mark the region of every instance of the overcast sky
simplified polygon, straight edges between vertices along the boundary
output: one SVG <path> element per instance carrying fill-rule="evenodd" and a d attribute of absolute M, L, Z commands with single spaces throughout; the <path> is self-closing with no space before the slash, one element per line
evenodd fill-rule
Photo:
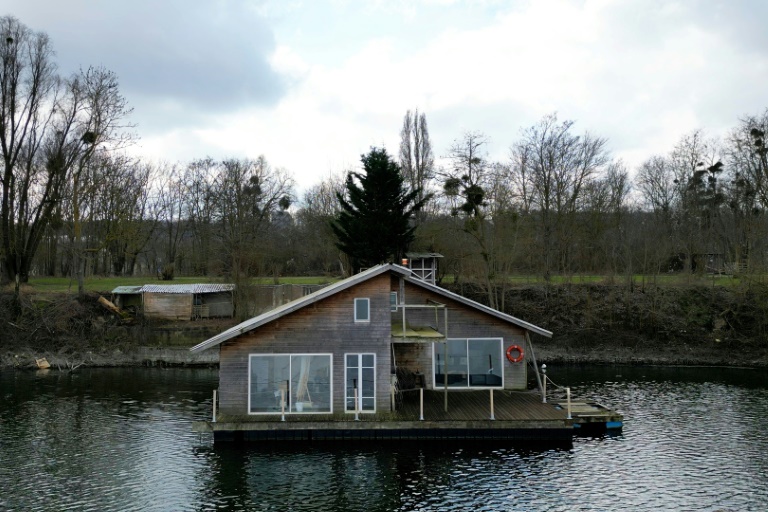
<path fill-rule="evenodd" d="M 482 131 L 490 138 L 490 157 L 503 161 L 523 128 L 533 125 L 549 112 L 577 122 L 573 129 L 607 137 L 612 154 L 633 168 L 651 154 L 666 153 L 684 135 L 699 127 L 711 136 L 724 136 L 743 116 L 761 114 L 768 106 L 768 1 L 539 0 L 535 1 L 453 0 L 286 0 L 279 1 L 177 0 L 4 0 L 1 7 L 30 28 L 50 34 L 63 74 L 96 64 L 117 72 L 141 140 L 133 151 L 156 161 L 183 162 L 202 157 L 256 157 L 263 153 L 272 165 L 289 169 L 302 189 L 333 173 L 358 165 L 360 156 L 375 144 L 397 155 L 402 118 L 409 108 L 425 112 L 436 156 L 446 155 L 448 147 L 466 131 Z"/>

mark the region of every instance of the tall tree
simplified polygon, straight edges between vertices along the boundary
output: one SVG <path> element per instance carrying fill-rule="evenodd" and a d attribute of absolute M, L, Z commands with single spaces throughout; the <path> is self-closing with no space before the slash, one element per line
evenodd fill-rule
<path fill-rule="evenodd" d="M 65 80 L 57 75 L 51 43 L 45 34 L 33 32 L 12 16 L 0 17 L 0 151 L 3 167 L 0 182 L 2 189 L 2 204 L 0 211 L 4 277 L 15 280 L 17 293 L 21 282 L 27 281 L 34 256 L 50 222 L 60 209 L 64 187 L 72 178 L 72 171 L 82 163 L 119 127 L 115 121 L 127 113 L 112 75 L 102 70 L 83 72 Z"/>
<path fill-rule="evenodd" d="M 488 192 L 492 187 L 495 167 L 487 161 L 485 148 L 489 140 L 482 132 L 465 132 L 462 138 L 455 141 L 450 148 L 448 156 L 452 165 L 442 173 L 444 194 L 451 203 L 451 215 L 460 220 L 458 226 L 459 231 L 470 236 L 472 241 L 467 250 L 467 256 L 475 255 L 478 251 L 482 262 L 482 275 L 491 307 L 497 307 L 497 299 L 494 287 L 496 261 L 492 227 L 489 223 L 489 209 Z M 479 251 L 471 250 L 476 247 Z"/>
<path fill-rule="evenodd" d="M 586 133 L 580 136 L 572 132 L 573 121 L 559 122 L 555 113 L 544 117 L 538 124 L 523 131 L 522 139 L 512 147 L 514 179 L 526 211 L 537 212 L 542 240 L 541 255 L 545 279 L 555 270 L 566 271 L 570 269 L 570 254 L 576 229 L 577 212 L 582 209 L 585 189 L 609 161 L 606 139 Z"/>
<path fill-rule="evenodd" d="M 399 163 L 409 191 L 417 191 L 416 202 L 423 202 L 428 193 L 428 187 L 430 180 L 434 178 L 434 157 L 425 114 L 419 112 L 417 108 L 414 112 L 407 111 L 403 121 L 399 155 Z M 423 222 L 424 209 L 416 215 L 418 223 Z"/>
<path fill-rule="evenodd" d="M 399 166 L 390 158 L 385 149 L 373 148 L 368 154 L 362 155 L 363 173 L 354 172 L 349 174 L 346 181 L 346 195 L 336 194 L 342 209 L 331 226 L 337 239 L 337 247 L 349 256 L 354 268 L 366 267 L 398 259 L 403 255 L 414 238 L 415 227 L 411 221 L 414 213 L 420 210 L 428 197 L 418 200 L 419 190 L 407 191 Z"/>

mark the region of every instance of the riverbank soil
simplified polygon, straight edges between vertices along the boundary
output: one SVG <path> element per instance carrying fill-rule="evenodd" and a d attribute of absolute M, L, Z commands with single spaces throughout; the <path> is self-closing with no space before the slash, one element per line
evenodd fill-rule
<path fill-rule="evenodd" d="M 667 287 L 630 285 L 568 284 L 564 285 L 515 287 L 506 291 L 501 309 L 506 313 L 554 332 L 552 339 L 537 336 L 532 339 L 538 360 L 545 362 L 572 363 L 717 365 L 732 366 L 768 366 L 768 287 L 763 284 L 746 285 L 741 287 L 689 286 L 671 286 Z M 487 295 L 476 287 L 465 286 L 451 290 L 483 303 L 488 303 Z"/>
<path fill-rule="evenodd" d="M 734 287 L 702 286 L 647 286 L 600 284 L 563 284 L 513 287 L 504 292 L 500 310 L 553 332 L 551 340 L 537 335 L 532 339 L 539 363 L 674 364 L 768 367 L 768 286 L 757 284 Z M 78 297 L 70 294 L 32 293 L 27 292 L 16 302 L 12 293 L 0 293 L 0 367 L 34 368 L 36 359 L 45 357 L 54 368 L 71 369 L 80 366 L 113 366 L 159 364 L 190 365 L 215 364 L 215 350 L 192 355 L 187 348 L 234 325 L 233 319 L 166 322 L 124 316 L 109 310 L 98 302 L 99 294 L 91 293 Z M 449 289 L 487 305 L 489 295 L 478 287 L 465 284 Z"/>

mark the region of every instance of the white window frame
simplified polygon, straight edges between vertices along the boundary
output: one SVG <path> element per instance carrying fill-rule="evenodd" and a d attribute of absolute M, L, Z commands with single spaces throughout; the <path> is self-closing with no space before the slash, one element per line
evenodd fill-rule
<path fill-rule="evenodd" d="M 354 323 L 370 323 L 371 313 L 370 302 L 370 298 L 354 298 Z M 364 300 L 367 305 L 367 318 L 361 319 L 363 318 L 358 318 L 358 301 L 363 302 Z"/>
<path fill-rule="evenodd" d="M 466 364 L 467 366 L 467 386 L 448 385 L 448 390 L 481 389 L 504 389 L 505 366 L 504 361 L 505 360 L 503 352 L 504 341 L 502 337 L 468 337 L 464 338 L 448 338 L 445 343 L 452 341 L 463 341 L 467 342 Z M 469 370 L 469 340 L 488 341 L 499 341 L 499 363 L 501 367 L 501 385 L 497 386 L 473 386 L 470 382 L 471 380 Z M 436 355 L 439 351 L 441 358 L 443 354 L 443 343 L 433 343 L 432 352 L 432 377 L 433 389 L 442 389 L 445 383 L 437 383 L 436 376 Z M 448 378 L 446 373 L 444 379 Z M 445 365 L 446 363 L 440 363 Z"/>
<path fill-rule="evenodd" d="M 355 414 L 355 409 L 347 410 L 347 399 L 354 399 L 354 395 L 350 396 L 347 396 L 347 375 L 349 367 L 347 365 L 347 356 L 357 356 L 358 360 L 358 364 L 357 369 L 360 370 L 363 368 L 362 363 L 362 356 L 373 356 L 373 396 L 368 398 L 373 398 L 373 410 L 365 410 L 360 408 L 359 412 L 369 414 L 375 413 L 377 409 L 376 397 L 377 387 L 377 361 L 376 354 L 371 352 L 350 352 L 344 354 L 344 379 L 343 384 L 344 388 L 343 399 L 343 410 L 348 414 Z M 362 396 L 358 394 L 359 405 L 362 407 Z M 359 385 L 357 389 L 362 390 L 362 385 Z"/>
<path fill-rule="evenodd" d="M 392 312 L 396 312 L 398 308 L 399 301 L 398 300 L 398 292 L 394 291 L 390 291 L 390 311 Z"/>
<path fill-rule="evenodd" d="M 250 353 L 248 356 L 248 381 L 247 394 L 248 398 L 247 411 L 248 415 L 270 415 L 281 414 L 283 411 L 251 412 L 251 405 L 252 385 L 251 381 L 252 371 L 251 365 L 253 357 L 283 357 L 287 356 L 289 359 L 289 367 L 288 374 L 291 375 L 292 371 L 292 357 L 309 356 L 329 356 L 329 396 L 330 410 L 316 411 L 305 411 L 301 412 L 290 410 L 290 407 L 286 408 L 285 414 L 307 415 L 310 414 L 332 414 L 334 398 L 333 389 L 333 353 L 269 353 L 265 354 L 259 353 Z M 291 390 L 290 387 L 287 391 L 290 397 Z"/>

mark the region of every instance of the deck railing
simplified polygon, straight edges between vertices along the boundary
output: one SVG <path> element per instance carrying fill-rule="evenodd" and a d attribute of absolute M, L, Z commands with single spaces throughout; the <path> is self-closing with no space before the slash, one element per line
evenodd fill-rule
<path fill-rule="evenodd" d="M 557 389 L 561 389 L 565 391 L 566 397 L 567 415 L 567 419 L 572 419 L 571 408 L 571 392 L 570 387 L 566 387 L 558 385 L 553 381 L 549 377 L 546 372 L 546 364 L 541 364 L 541 371 L 543 376 L 542 381 L 542 403 L 547 403 L 547 383 L 549 382 L 553 388 Z"/>

